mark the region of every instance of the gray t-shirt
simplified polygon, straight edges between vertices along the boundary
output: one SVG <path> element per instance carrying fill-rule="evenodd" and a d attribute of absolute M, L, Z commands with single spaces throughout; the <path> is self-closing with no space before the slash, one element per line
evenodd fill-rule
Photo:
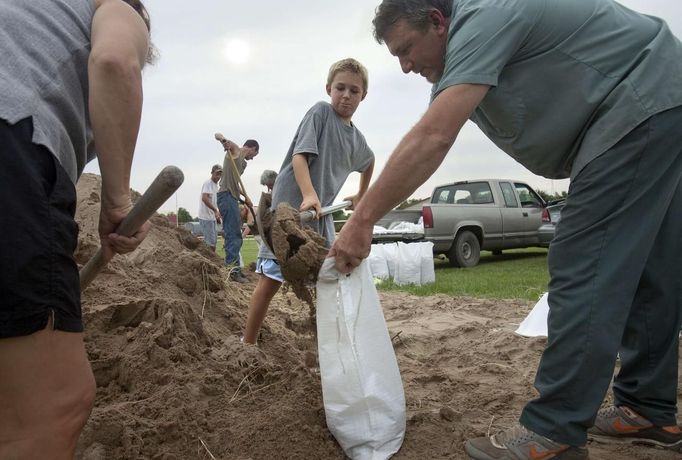
<path fill-rule="evenodd" d="M 656 113 L 682 105 L 682 46 L 662 20 L 635 12 L 611 0 L 455 0 L 448 39 L 444 75 L 433 87 L 432 100 L 448 86 L 467 83 L 492 85 L 490 90 L 471 118 L 496 145 L 533 172 L 551 178 L 575 177 L 585 165 L 611 147 L 635 127 Z"/>
<path fill-rule="evenodd" d="M 34 130 L 32 141 L 36 144 L 45 146 L 56 157 L 75 184 L 86 163 L 94 157 L 94 144 L 88 116 L 88 60 L 90 52 L 91 25 L 94 9 L 91 0 L 35 0 L 19 1 L 1 0 L 0 6 L 0 118 L 12 124 L 31 116 Z"/>
<path fill-rule="evenodd" d="M 293 156 L 299 154 L 307 154 L 311 181 L 320 201 L 322 207 L 332 205 L 348 176 L 352 172 L 361 172 L 367 170 L 374 158 L 374 154 L 367 144 L 364 137 L 354 124 L 347 126 L 328 102 L 318 102 L 306 114 L 300 124 L 281 167 L 273 188 L 272 197 L 272 210 L 280 203 L 286 202 L 297 210 L 302 202 L 302 196 L 294 175 L 292 161 Z M 328 215 L 309 225 L 325 238 L 330 247 L 335 236 L 333 217 Z M 259 252 L 259 257 L 275 259 L 274 255 L 263 243 Z"/>

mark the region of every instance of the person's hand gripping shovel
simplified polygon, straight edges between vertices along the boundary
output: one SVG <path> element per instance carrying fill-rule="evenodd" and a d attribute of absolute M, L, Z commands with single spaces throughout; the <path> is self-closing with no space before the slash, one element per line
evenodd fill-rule
<path fill-rule="evenodd" d="M 181 170 L 174 166 L 166 166 L 159 174 L 116 229 L 117 234 L 125 236 L 133 236 L 140 228 L 179 187 L 185 179 Z M 108 263 L 101 246 L 96 253 L 80 270 L 80 291 L 84 291 L 91 282 Z"/>

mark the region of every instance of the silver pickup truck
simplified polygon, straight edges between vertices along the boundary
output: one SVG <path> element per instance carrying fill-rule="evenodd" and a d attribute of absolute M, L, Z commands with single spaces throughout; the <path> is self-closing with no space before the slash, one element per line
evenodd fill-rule
<path fill-rule="evenodd" d="M 541 246 L 538 234 L 545 202 L 529 185 L 519 181 L 498 179 L 482 179 L 478 180 L 456 182 L 436 187 L 433 192 L 430 203 L 423 206 L 422 211 L 424 227 L 424 238 L 434 243 L 434 254 L 445 254 L 452 266 L 463 267 L 475 266 L 479 262 L 481 249 L 498 254 L 505 249 Z"/>

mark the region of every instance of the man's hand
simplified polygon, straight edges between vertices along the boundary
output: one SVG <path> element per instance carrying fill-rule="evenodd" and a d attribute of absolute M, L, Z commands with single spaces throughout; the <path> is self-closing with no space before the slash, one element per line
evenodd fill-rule
<path fill-rule="evenodd" d="M 133 207 L 129 199 L 126 205 L 114 207 L 109 207 L 103 201 L 99 223 L 99 231 L 102 249 L 105 261 L 109 261 L 116 253 L 121 254 L 129 253 L 136 249 L 146 236 L 149 230 L 150 226 L 148 221 L 143 224 L 134 236 L 128 237 L 115 233 L 116 229 Z"/>
<path fill-rule="evenodd" d="M 221 224 L 222 220 L 222 216 L 219 210 L 217 208 L 214 212 L 216 219 L 217 223 L 220 224 Z"/>
<path fill-rule="evenodd" d="M 224 152 L 228 152 L 228 150 L 233 158 L 237 158 L 241 152 L 241 149 L 237 144 L 230 140 L 224 138 L 220 140 L 220 141 L 224 148 Z"/>
<path fill-rule="evenodd" d="M 318 197 L 316 193 L 311 193 L 313 194 L 303 196 L 303 199 L 299 209 L 301 211 L 305 211 L 310 209 L 314 209 L 316 213 L 315 219 L 319 219 L 321 211 L 321 204 Z"/>
<path fill-rule="evenodd" d="M 373 225 L 370 223 L 364 223 L 356 222 L 352 215 L 341 230 L 328 254 L 329 257 L 335 257 L 335 267 L 341 273 L 348 273 L 358 266 L 359 266 L 363 259 L 368 257 L 370 252 L 373 230 Z"/>

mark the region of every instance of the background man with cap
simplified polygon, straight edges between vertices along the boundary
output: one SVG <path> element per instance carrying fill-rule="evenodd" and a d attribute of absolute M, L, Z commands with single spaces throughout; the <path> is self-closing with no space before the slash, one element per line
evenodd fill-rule
<path fill-rule="evenodd" d="M 223 170 L 221 166 L 217 164 L 211 168 L 211 177 L 202 185 L 201 196 L 198 214 L 200 224 L 204 238 L 204 242 L 215 252 L 217 240 L 216 222 L 221 223 L 222 218 L 217 205 L 217 201 L 218 183 L 222 176 Z"/>
<path fill-rule="evenodd" d="M 247 282 L 239 267 L 240 251 L 242 244 L 241 221 L 239 209 L 240 196 L 244 191 L 240 189 L 240 178 L 246 167 L 248 160 L 252 160 L 259 152 L 259 145 L 256 140 L 248 139 L 241 148 L 230 140 L 224 139 L 220 141 L 225 149 L 223 165 L 224 172 L 219 184 L 217 199 L 218 207 L 222 217 L 225 246 L 225 265 L 233 268 L 230 273 L 230 279 L 242 283 Z M 249 206 L 253 205 L 245 195 L 245 203 Z"/>

